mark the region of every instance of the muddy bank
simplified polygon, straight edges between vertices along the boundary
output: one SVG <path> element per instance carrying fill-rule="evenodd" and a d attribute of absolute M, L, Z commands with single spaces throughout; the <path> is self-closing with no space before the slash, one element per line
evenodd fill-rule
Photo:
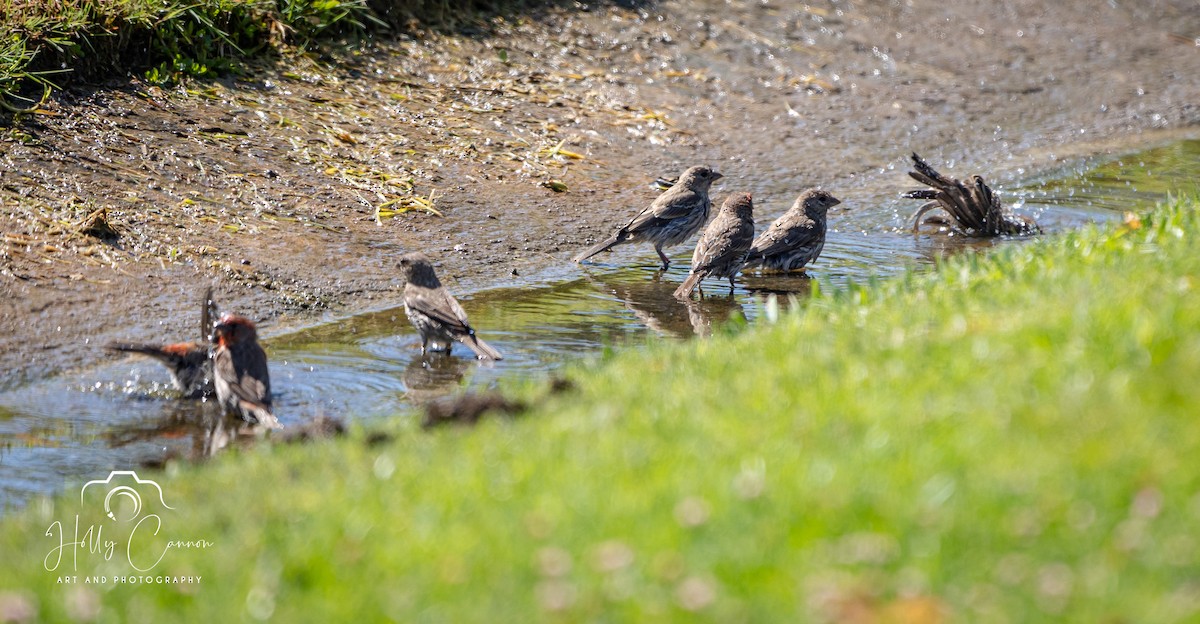
<path fill-rule="evenodd" d="M 861 189 L 907 188 L 901 169 L 907 152 L 917 150 L 957 174 L 982 171 L 1004 184 L 1081 155 L 1150 140 L 1176 129 L 1200 125 L 1200 18 L 1191 2 L 1155 2 L 1136 7 L 1073 1 L 1058 4 L 969 2 L 946 8 L 932 1 L 816 3 L 807 8 L 686 0 L 636 9 L 606 7 L 499 25 L 489 39 L 443 36 L 382 43 L 331 66 L 301 58 L 241 78 L 165 91 L 131 80 L 62 92 L 37 117 L 5 130 L 0 165 L 0 368 L 3 386 L 107 357 L 96 345 L 118 338 L 177 339 L 195 334 L 196 298 L 210 281 L 224 305 L 261 320 L 268 335 L 290 326 L 398 302 L 394 256 L 414 248 L 436 255 L 459 293 L 491 286 L 541 283 L 576 270 L 568 261 L 574 250 L 653 197 L 649 181 L 699 161 L 715 165 L 727 176 L 716 192 L 754 191 L 762 221 L 778 215 L 802 188 L 819 184 L 837 191 L 867 234 L 900 228 L 913 206 L 861 202 Z M 102 208 L 117 237 L 107 235 L 86 218 Z"/>

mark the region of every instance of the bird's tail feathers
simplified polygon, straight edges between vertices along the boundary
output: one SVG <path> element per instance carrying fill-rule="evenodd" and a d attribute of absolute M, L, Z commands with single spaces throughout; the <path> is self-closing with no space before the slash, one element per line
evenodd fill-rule
<path fill-rule="evenodd" d="M 674 293 L 675 298 L 685 299 L 691 296 L 692 293 L 700 282 L 705 276 L 703 273 L 691 273 L 685 281 L 679 286 Z"/>
<path fill-rule="evenodd" d="M 573 258 L 574 262 L 579 263 L 626 241 L 626 237 L 622 236 L 622 232 L 614 235 L 602 242 L 595 245 L 580 253 Z"/>
<path fill-rule="evenodd" d="M 172 362 L 178 359 L 177 355 L 168 352 L 163 349 L 161 345 L 156 345 L 144 343 L 110 343 L 104 347 L 112 351 L 136 353 L 150 356 L 165 362 Z"/>
<path fill-rule="evenodd" d="M 503 357 L 501 353 L 476 336 L 472 334 L 461 337 L 460 342 L 469 348 L 481 359 L 502 360 Z"/>

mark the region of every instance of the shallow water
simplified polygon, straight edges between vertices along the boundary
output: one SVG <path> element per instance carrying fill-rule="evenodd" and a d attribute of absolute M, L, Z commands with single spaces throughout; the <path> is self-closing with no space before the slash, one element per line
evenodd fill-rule
<path fill-rule="evenodd" d="M 607 346 L 638 345 L 654 337 L 677 339 L 710 334 L 736 315 L 755 322 L 769 293 L 807 294 L 812 282 L 804 277 L 743 277 L 731 294 L 727 284 L 709 282 L 704 300 L 680 303 L 671 294 L 687 272 L 687 253 L 679 251 L 670 270 L 660 273 L 652 250 L 633 247 L 598 257 L 599 263 L 557 271 L 568 279 L 475 293 L 459 297 L 482 337 L 506 354 L 497 364 L 476 363 L 461 346 L 450 356 L 422 356 L 414 333 L 400 308 L 373 312 L 269 338 L 265 343 L 270 356 L 276 410 L 285 424 L 295 425 L 323 414 L 368 419 L 408 414 L 421 404 L 466 388 L 490 387 L 502 379 L 543 378 L 566 362 L 594 356 Z M 81 477 L 160 461 L 167 456 L 204 456 L 221 446 L 225 433 L 202 424 L 216 421 L 212 403 L 178 401 L 160 364 L 133 356 L 0 392 L 0 510 L 18 507 L 35 495 L 49 493 Z M 1020 213 L 1035 217 L 1049 233 L 1121 217 L 1124 211 L 1145 209 L 1171 192 L 1195 191 L 1200 174 L 1200 141 L 1188 140 L 1132 154 L 1092 158 L 1009 185 L 995 185 Z M 831 213 L 831 230 L 825 251 L 810 273 L 825 286 L 896 273 L 911 265 L 927 265 L 940 255 L 1015 241 L 977 241 L 941 235 L 908 233 L 908 218 L 921 202 L 898 199 L 894 180 L 903 172 L 890 172 L 843 196 L 845 209 Z M 760 230 L 788 205 L 758 205 Z"/>

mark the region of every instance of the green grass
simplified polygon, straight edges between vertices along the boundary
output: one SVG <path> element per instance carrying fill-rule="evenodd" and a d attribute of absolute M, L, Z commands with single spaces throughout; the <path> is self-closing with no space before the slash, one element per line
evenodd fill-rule
<path fill-rule="evenodd" d="M 947 261 L 938 271 L 822 295 L 770 325 L 687 344 L 657 344 L 570 371 L 578 390 L 553 396 L 524 418 L 426 434 L 398 420 L 393 441 L 372 447 L 359 432 L 342 441 L 232 453 L 204 466 L 180 466 L 158 476 L 175 511 L 162 513 L 165 537 L 213 541 L 211 550 L 170 552 L 154 573 L 203 575 L 200 585 L 61 587 L 42 564 L 52 541 L 44 535 L 51 521 L 72 519 L 80 507 L 74 491 L 13 515 L 0 523 L 0 597 L 36 606 L 42 620 L 66 620 L 71 609 L 99 605 L 100 620 L 237 621 L 270 615 L 279 621 L 523 621 L 1184 622 L 1200 617 L 1200 306 L 1199 201 L 1175 201 L 1121 227 L 1095 228 Z M 87 557 L 77 574 L 131 573 L 119 552 L 110 563 Z M 121 540 L 122 524 L 107 522 L 105 535 Z"/>
<path fill-rule="evenodd" d="M 123 67 L 139 69 L 150 82 L 169 82 L 184 76 L 209 77 L 237 68 L 236 61 L 288 41 L 302 46 L 324 36 L 361 31 L 369 14 L 364 0 L 199 0 L 194 2 L 137 0 L 94 2 L 86 0 L 0 0 L 0 32 L 6 33 L 0 44 L 0 92 L 8 109 L 19 108 L 19 93 L 35 83 L 47 88 L 76 71 L 88 75 L 112 73 Z M 52 69 L 65 63 L 71 70 Z"/>
<path fill-rule="evenodd" d="M 132 69 L 153 83 L 169 83 L 185 77 L 209 77 L 242 70 L 245 60 L 284 48 L 305 48 L 341 36 L 356 36 L 391 27 L 407 27 L 413 22 L 451 25 L 480 12 L 510 10 L 525 5 L 525 0 L 188 0 L 0 0 L 0 107 L 12 113 L 35 109 L 39 98 L 73 74 L 99 77 Z"/>

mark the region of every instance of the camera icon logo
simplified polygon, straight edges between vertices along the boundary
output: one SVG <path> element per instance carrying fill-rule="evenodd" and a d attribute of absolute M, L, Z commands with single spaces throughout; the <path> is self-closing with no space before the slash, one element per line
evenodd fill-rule
<path fill-rule="evenodd" d="M 111 471 L 106 479 L 88 481 L 81 489 L 80 501 L 82 507 L 89 494 L 97 499 L 102 496 L 105 515 L 114 522 L 122 521 L 126 522 L 135 520 L 141 515 L 144 508 L 143 495 L 147 495 L 147 500 L 151 505 L 156 502 L 166 509 L 174 509 L 166 504 L 161 487 L 153 480 L 140 478 L 135 471 Z"/>

